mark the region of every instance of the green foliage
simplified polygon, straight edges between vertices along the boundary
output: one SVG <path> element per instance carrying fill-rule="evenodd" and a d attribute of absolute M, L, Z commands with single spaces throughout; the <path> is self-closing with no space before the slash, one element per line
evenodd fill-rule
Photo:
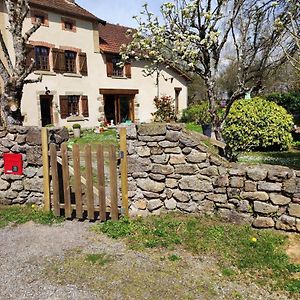
<path fill-rule="evenodd" d="M 112 258 L 111 256 L 106 254 L 107 253 L 94 253 L 90 254 L 87 254 L 86 256 L 86 260 L 91 263 L 93 264 L 97 264 L 103 266 L 108 263 L 112 262 Z"/>
<path fill-rule="evenodd" d="M 211 117 L 209 111 L 209 106 L 208 102 L 204 101 L 206 102 L 202 102 L 195 104 L 190 105 L 189 107 L 183 110 L 181 121 L 186 123 L 191 122 L 193 122 L 197 124 L 207 124 L 211 123 Z"/>
<path fill-rule="evenodd" d="M 154 120 L 158 122 L 168 122 L 176 120 L 176 116 L 174 103 L 174 99 L 170 96 L 163 96 L 159 98 L 157 97 L 154 98 L 154 103 L 157 110 L 153 113 L 151 114 L 154 116 Z"/>
<path fill-rule="evenodd" d="M 192 131 L 200 133 L 203 133 L 203 129 L 201 125 L 196 124 L 195 122 L 190 122 L 191 123 L 187 123 L 185 126 L 186 129 Z"/>
<path fill-rule="evenodd" d="M 296 115 L 300 113 L 300 92 L 291 92 L 289 93 L 276 93 L 270 94 L 265 96 L 268 101 L 272 101 L 283 107 L 291 114 Z"/>
<path fill-rule="evenodd" d="M 245 151 L 260 150 L 267 151 L 284 150 L 288 149 L 292 141 L 291 131 L 293 123 L 292 116 L 287 113 L 285 109 L 273 102 L 270 102 L 261 98 L 256 98 L 252 99 L 245 99 L 237 101 L 234 103 L 226 120 L 222 133 L 226 143 L 235 151 Z"/>
<path fill-rule="evenodd" d="M 143 219 L 122 219 L 118 222 L 108 221 L 102 224 L 94 225 L 94 230 L 105 233 L 109 236 L 115 238 L 123 238 L 129 245 L 132 249 L 158 248 L 173 248 L 179 245 L 195 255 L 211 255 L 217 259 L 221 270 L 224 276 L 239 276 L 239 274 L 250 274 L 252 279 L 256 277 L 258 282 L 264 284 L 268 283 L 275 289 L 284 289 L 291 292 L 299 292 L 299 280 L 294 280 L 294 274 L 299 272 L 299 266 L 290 264 L 289 259 L 285 252 L 287 237 L 279 233 L 268 231 L 258 231 L 253 229 L 249 226 L 240 226 L 233 224 L 224 223 L 214 218 L 176 215 L 172 214 L 160 216 L 154 216 Z M 167 256 L 169 260 L 175 261 L 181 258 L 175 254 Z"/>
<path fill-rule="evenodd" d="M 62 218 L 55 217 L 52 212 L 45 212 L 39 208 L 34 205 L 30 206 L 25 206 L 15 205 L 13 206 L 0 206 L 0 228 L 7 226 L 10 223 L 23 224 L 29 221 L 33 221 L 40 224 L 46 224 L 50 225 L 54 223 L 62 222 Z"/>
<path fill-rule="evenodd" d="M 76 123 L 72 125 L 72 128 L 75 129 L 81 129 L 81 125 L 78 123 Z"/>

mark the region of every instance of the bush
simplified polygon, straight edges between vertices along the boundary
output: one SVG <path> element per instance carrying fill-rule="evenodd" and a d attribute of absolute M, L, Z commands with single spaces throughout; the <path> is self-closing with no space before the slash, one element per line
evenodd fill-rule
<path fill-rule="evenodd" d="M 235 102 L 226 120 L 224 128 L 222 133 L 226 143 L 233 151 L 250 151 L 254 150 L 263 151 L 287 150 L 292 142 L 291 130 L 293 125 L 292 116 L 288 114 L 284 108 L 274 103 L 261 98 L 253 98 L 255 99 L 240 100 Z"/>
<path fill-rule="evenodd" d="M 151 114 L 154 116 L 154 120 L 160 122 L 168 122 L 176 120 L 176 116 L 174 103 L 174 99 L 170 96 L 163 96 L 159 98 L 157 97 L 154 98 L 154 103 L 156 107 L 157 111 Z"/>
<path fill-rule="evenodd" d="M 72 128 L 75 129 L 80 129 L 81 127 L 81 125 L 77 123 L 73 124 Z"/>
<path fill-rule="evenodd" d="M 187 123 L 191 122 L 195 122 L 197 124 L 207 124 L 211 123 L 211 117 L 209 111 L 209 106 L 208 102 L 202 102 L 200 103 L 191 105 L 187 108 L 183 110 L 181 121 Z"/>
<path fill-rule="evenodd" d="M 283 107 L 291 114 L 296 115 L 300 113 L 300 93 L 298 92 L 291 92 L 289 93 L 275 93 L 265 96 L 268 101 L 272 101 Z"/>

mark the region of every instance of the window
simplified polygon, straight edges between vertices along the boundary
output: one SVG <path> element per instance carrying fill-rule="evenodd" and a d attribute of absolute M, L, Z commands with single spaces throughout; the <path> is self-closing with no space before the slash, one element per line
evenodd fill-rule
<path fill-rule="evenodd" d="M 107 72 L 107 76 L 110 77 L 124 77 L 131 78 L 131 64 L 126 62 L 124 67 L 120 67 L 121 58 L 118 56 L 112 56 L 108 55 L 106 56 Z"/>
<path fill-rule="evenodd" d="M 49 59 L 49 48 L 45 47 L 36 47 L 34 48 L 35 54 L 35 66 L 36 70 L 45 70 L 49 71 L 50 70 Z"/>
<path fill-rule="evenodd" d="M 62 29 L 66 31 L 76 32 L 76 21 L 72 19 L 62 18 L 61 21 L 62 25 Z"/>
<path fill-rule="evenodd" d="M 86 96 L 73 95 L 69 95 L 67 96 L 60 96 L 60 109 L 61 119 L 65 119 L 71 116 L 80 116 L 88 117 L 89 115 L 88 102 L 88 97 Z"/>
<path fill-rule="evenodd" d="M 122 77 L 123 77 L 123 67 L 120 67 L 119 64 L 121 61 L 119 57 L 114 57 L 112 58 L 113 70 L 113 76 Z"/>
<path fill-rule="evenodd" d="M 31 20 L 32 24 L 42 23 L 40 24 L 43 26 L 49 26 L 48 14 L 42 11 L 34 10 L 35 11 L 31 11 Z"/>
<path fill-rule="evenodd" d="M 68 73 L 76 73 L 76 59 L 77 53 L 72 51 L 65 51 L 65 71 Z"/>

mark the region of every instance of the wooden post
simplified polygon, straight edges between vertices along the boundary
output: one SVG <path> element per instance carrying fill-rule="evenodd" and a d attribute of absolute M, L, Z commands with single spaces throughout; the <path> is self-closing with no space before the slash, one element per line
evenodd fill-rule
<path fill-rule="evenodd" d="M 126 217 L 129 217 L 128 192 L 128 170 L 127 151 L 126 132 L 126 128 L 120 128 L 120 151 L 122 152 L 121 165 L 121 182 L 122 200 L 122 204 L 123 212 Z"/>
<path fill-rule="evenodd" d="M 57 156 L 56 145 L 54 144 L 50 144 L 50 153 L 51 173 L 52 177 L 53 193 L 53 204 L 54 212 L 55 216 L 60 216 L 60 204 L 59 185 L 59 179 L 57 163 Z"/>
<path fill-rule="evenodd" d="M 43 178 L 44 198 L 44 207 L 45 211 L 49 212 L 51 209 L 50 190 L 50 176 L 49 165 L 48 146 L 48 135 L 47 128 L 42 128 L 41 134 L 42 142 L 42 151 L 43 171 Z"/>
<path fill-rule="evenodd" d="M 81 181 L 80 162 L 80 149 L 78 144 L 74 144 L 72 148 L 73 152 L 73 158 L 74 178 L 75 193 L 76 205 L 76 216 L 78 219 L 82 219 L 83 215 L 82 193 L 81 185 Z"/>
<path fill-rule="evenodd" d="M 94 206 L 94 202 L 93 183 L 93 173 L 92 160 L 91 145 L 89 144 L 85 146 L 85 159 L 86 179 L 86 191 L 88 218 L 89 220 L 93 220 L 95 219 Z"/>
<path fill-rule="evenodd" d="M 97 148 L 97 168 L 98 180 L 99 200 L 99 209 L 100 211 L 99 216 L 101 221 L 106 221 L 106 200 L 105 183 L 104 164 L 104 149 L 102 145 L 98 145 Z"/>
<path fill-rule="evenodd" d="M 65 217 L 67 218 L 71 218 L 72 214 L 71 200 L 70 189 L 70 184 L 69 167 L 68 152 L 67 145 L 68 144 L 64 143 L 61 146 L 62 164 L 63 180 L 64 200 Z"/>
<path fill-rule="evenodd" d="M 113 221 L 118 220 L 118 193 L 117 176 L 116 148 L 114 145 L 110 145 L 109 148 L 109 156 L 110 176 L 110 186 L 111 214 L 111 218 Z"/>

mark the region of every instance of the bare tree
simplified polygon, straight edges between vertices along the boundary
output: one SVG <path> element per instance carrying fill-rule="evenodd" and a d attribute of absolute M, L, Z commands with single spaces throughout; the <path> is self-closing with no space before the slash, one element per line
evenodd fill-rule
<path fill-rule="evenodd" d="M 41 81 L 41 76 L 37 79 L 27 79 L 28 75 L 32 72 L 34 65 L 34 61 L 31 62 L 30 66 L 26 66 L 26 60 L 27 56 L 26 49 L 26 45 L 29 39 L 36 30 L 40 27 L 41 23 L 34 24 L 30 29 L 23 34 L 23 27 L 24 21 L 27 16 L 30 9 L 29 2 L 28 0 L 5 0 L 5 4 L 7 9 L 9 25 L 7 29 L 11 35 L 14 53 L 13 59 L 4 40 L 2 32 L 0 30 L 0 42 L 4 59 L 0 59 L 0 75 L 4 83 L 3 92 L 0 99 L 0 104 L 1 120 L 3 124 L 7 126 L 12 125 L 18 125 L 22 124 L 22 117 L 20 109 L 24 85 Z"/>

